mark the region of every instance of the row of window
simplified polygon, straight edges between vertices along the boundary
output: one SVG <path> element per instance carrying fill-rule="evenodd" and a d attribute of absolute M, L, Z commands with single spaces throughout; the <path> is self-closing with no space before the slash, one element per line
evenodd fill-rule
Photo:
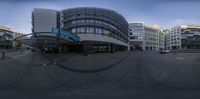
<path fill-rule="evenodd" d="M 157 38 L 158 36 L 159 35 L 151 34 L 147 34 L 144 36 L 148 37 L 152 37 Z"/>
<path fill-rule="evenodd" d="M 145 42 L 146 45 L 158 45 L 158 43 L 154 42 Z"/>
<path fill-rule="evenodd" d="M 124 34 L 120 35 L 122 34 L 113 33 L 109 30 L 103 28 L 88 26 L 80 26 L 82 27 L 78 27 L 70 29 L 71 32 L 73 33 L 82 34 L 80 33 L 89 34 L 99 34 L 106 35 L 112 37 L 113 37 L 122 41 L 127 42 L 127 40 L 126 36 L 122 35 Z"/>
<path fill-rule="evenodd" d="M 175 40 L 173 41 L 177 40 L 180 40 L 180 38 L 175 38 L 170 40 L 172 41 Z"/>
<path fill-rule="evenodd" d="M 95 34 L 93 33 L 98 34 L 102 34 L 111 35 L 111 31 L 109 30 L 108 30 L 101 28 L 89 26 L 80 26 L 82 27 L 73 28 L 72 27 L 71 32 L 76 33 L 88 33 Z"/>
<path fill-rule="evenodd" d="M 155 50 L 159 48 L 157 47 L 153 46 L 155 47 L 151 46 L 147 46 L 146 45 L 145 50 Z"/>
<path fill-rule="evenodd" d="M 143 32 L 139 31 L 141 32 L 130 32 L 129 35 L 130 35 L 137 34 L 135 35 L 143 34 Z"/>
<path fill-rule="evenodd" d="M 119 24 L 124 23 L 122 20 L 124 20 L 124 19 L 118 16 L 112 15 L 113 16 L 108 15 L 110 16 L 107 15 L 95 13 L 87 13 L 83 12 L 83 13 L 76 14 L 77 17 L 78 16 L 96 16 L 97 15 L 103 17 L 101 18 L 106 18 L 111 19 L 117 21 L 118 21 Z M 75 15 L 73 14 L 70 15 L 64 14 L 64 18 L 67 19 L 74 17 Z M 111 13 L 104 13 L 107 14 L 113 14 Z M 67 13 L 67 12 L 66 11 L 66 13 Z M 70 13 L 70 12 L 69 11 L 69 13 Z"/>
<path fill-rule="evenodd" d="M 143 40 L 143 37 L 141 36 L 131 36 L 133 37 L 129 37 L 129 39 L 136 40 Z"/>
<path fill-rule="evenodd" d="M 180 42 L 171 42 L 171 44 L 180 44 Z"/>
<path fill-rule="evenodd" d="M 66 25 L 70 24 L 83 23 L 97 23 L 109 26 L 114 29 L 117 29 L 117 27 L 105 21 L 97 19 L 79 19 L 77 20 L 73 20 L 66 23 Z"/>
<path fill-rule="evenodd" d="M 154 41 L 159 41 L 155 38 L 147 38 L 149 39 L 145 38 L 145 40 Z"/>

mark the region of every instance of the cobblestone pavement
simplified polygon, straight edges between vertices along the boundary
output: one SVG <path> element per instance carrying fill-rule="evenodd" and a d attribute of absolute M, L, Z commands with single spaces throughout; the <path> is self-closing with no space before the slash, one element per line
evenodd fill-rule
<path fill-rule="evenodd" d="M 92 99 L 100 99 L 104 98 L 108 99 L 112 98 L 117 99 L 126 98 L 133 99 L 133 98 L 140 99 L 169 99 L 173 98 L 175 99 L 179 98 L 183 99 L 198 98 L 200 97 L 200 53 L 188 53 L 166 54 L 160 54 L 157 52 L 117 52 L 113 54 L 109 53 L 102 53 L 92 54 L 85 56 L 78 54 L 62 54 L 58 55 L 52 54 L 43 54 L 34 52 L 26 52 L 22 54 L 9 55 L 4 59 L 0 59 L 0 96 L 4 99 L 8 99 L 12 98 L 19 99 L 38 99 L 42 98 L 49 99 L 53 99 L 57 98 L 62 99 L 83 99 L 87 98 Z"/>

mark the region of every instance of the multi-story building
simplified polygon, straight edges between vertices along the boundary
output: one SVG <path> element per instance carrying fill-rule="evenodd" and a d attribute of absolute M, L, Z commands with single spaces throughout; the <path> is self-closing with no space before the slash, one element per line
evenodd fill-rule
<path fill-rule="evenodd" d="M 130 50 L 134 50 L 132 49 L 137 48 L 135 49 L 140 48 L 143 50 L 158 50 L 162 48 L 163 50 L 164 46 L 164 35 L 163 31 L 160 27 L 156 25 L 151 27 L 152 26 L 146 26 L 142 23 L 130 23 L 129 26 L 129 38 Z"/>
<path fill-rule="evenodd" d="M 128 45 L 128 23 L 124 17 L 118 13 L 114 11 L 107 9 L 102 8 L 84 7 L 79 7 L 81 8 L 76 8 L 66 9 L 61 11 L 62 15 L 63 28 L 65 31 L 69 31 L 76 34 L 80 37 L 81 42 L 86 42 L 89 48 L 89 49 L 94 51 L 103 50 L 105 51 L 110 49 L 111 45 L 112 47 L 113 45 L 115 50 L 123 50 L 127 49 Z"/>
<path fill-rule="evenodd" d="M 80 7 L 78 8 L 73 8 L 65 9 L 61 11 L 58 11 L 46 9 L 34 9 L 33 14 L 32 12 L 33 33 L 36 35 L 42 32 L 46 32 L 47 34 L 45 35 L 50 35 L 52 36 L 56 34 L 52 33 L 52 28 L 57 28 L 58 31 L 67 31 L 71 33 L 75 34 L 80 37 L 80 42 L 72 44 L 81 48 L 93 51 L 100 51 L 121 50 L 126 50 L 128 46 L 128 23 L 124 17 L 118 13 L 114 11 L 107 9 L 102 8 L 86 7 Z M 75 46 L 70 46 L 71 48 Z"/>
<path fill-rule="evenodd" d="M 145 43 L 144 44 L 145 50 L 159 50 L 159 34 L 158 30 L 152 27 L 145 26 L 145 36 L 143 37 L 145 37 L 144 41 Z"/>
<path fill-rule="evenodd" d="M 16 48 L 16 46 L 20 45 L 18 44 L 23 45 L 21 40 L 20 43 L 19 41 L 17 43 L 17 40 L 20 40 L 27 38 L 28 37 L 24 36 L 26 34 L 15 32 L 9 28 L 4 26 L 0 26 L 0 48 Z"/>
<path fill-rule="evenodd" d="M 158 36 L 159 41 L 158 45 L 159 43 L 159 49 L 164 49 L 164 41 L 165 43 L 164 38 L 165 38 L 164 31 L 160 26 L 156 25 L 154 25 L 153 28 L 155 28 L 157 30 L 159 38 Z"/>
<path fill-rule="evenodd" d="M 48 9 L 37 9 L 37 8 L 33 10 L 32 13 L 32 28 L 33 26 L 32 31 L 34 33 L 48 32 L 52 32 L 52 28 L 60 28 L 60 18 L 59 11 Z M 50 35 L 49 33 L 48 35 Z"/>
<path fill-rule="evenodd" d="M 180 49 L 178 50 L 187 49 L 200 49 L 200 26 L 196 25 L 180 25 L 182 26 L 178 26 L 171 29 L 170 38 L 171 39 L 170 44 L 170 49 Z"/>
<path fill-rule="evenodd" d="M 170 48 L 170 40 L 171 42 L 170 37 L 170 31 L 171 30 L 167 29 L 163 31 L 164 33 L 164 49 L 169 50 Z"/>
<path fill-rule="evenodd" d="M 9 28 L 4 26 L 0 26 L 0 48 L 11 48 L 12 46 L 13 33 L 15 33 Z"/>
<path fill-rule="evenodd" d="M 13 37 L 17 40 L 25 39 L 29 37 L 25 36 L 25 34 L 19 32 L 15 32 L 14 34 L 13 32 Z"/>
<path fill-rule="evenodd" d="M 144 24 L 142 23 L 130 23 L 129 26 L 129 50 L 138 49 L 144 49 Z"/>

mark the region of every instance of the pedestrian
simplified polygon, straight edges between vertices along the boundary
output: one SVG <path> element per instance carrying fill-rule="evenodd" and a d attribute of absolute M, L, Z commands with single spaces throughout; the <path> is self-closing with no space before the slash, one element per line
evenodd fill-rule
<path fill-rule="evenodd" d="M 45 48 L 45 53 L 47 53 L 48 49 L 49 48 Z"/>

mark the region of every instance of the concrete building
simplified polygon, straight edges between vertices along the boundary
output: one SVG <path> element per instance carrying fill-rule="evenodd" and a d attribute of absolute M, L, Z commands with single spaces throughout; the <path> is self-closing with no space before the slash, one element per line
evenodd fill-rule
<path fill-rule="evenodd" d="M 180 50 L 185 49 L 200 49 L 200 26 L 198 25 L 180 25 L 182 26 L 178 26 L 171 29 L 170 38 L 171 39 L 170 44 L 170 49 L 176 49 Z"/>
<path fill-rule="evenodd" d="M 170 40 L 171 42 L 170 37 L 170 31 L 171 30 L 167 29 L 163 31 L 164 33 L 164 49 L 169 50 L 170 48 Z"/>
<path fill-rule="evenodd" d="M 79 38 L 78 36 L 72 33 L 64 31 L 61 30 L 61 20 L 60 12 L 55 10 L 47 9 L 33 9 L 32 14 L 32 27 L 33 37 L 32 35 L 31 39 L 25 39 L 27 40 L 23 42 L 27 42 L 30 46 L 33 46 L 39 49 L 40 50 L 44 50 L 45 48 L 49 50 L 49 51 L 56 52 L 60 51 L 61 47 L 64 49 L 66 48 L 62 46 L 65 44 L 67 44 L 74 41 L 78 40 Z"/>
<path fill-rule="evenodd" d="M 147 50 L 155 50 L 164 49 L 164 35 L 163 30 L 159 27 L 161 26 L 156 25 L 152 26 L 146 26 L 142 23 L 130 23 L 129 26 L 129 38 L 130 50 L 136 49 L 140 48 L 138 49 Z"/>
<path fill-rule="evenodd" d="M 123 50 L 127 49 L 128 45 L 128 23 L 123 16 L 122 16 L 116 12 L 111 10 L 102 8 L 84 7 L 79 7 L 81 8 L 76 8 L 66 9 L 61 11 L 62 15 L 63 28 L 65 31 L 69 31 L 73 33 L 75 33 L 80 37 L 81 43 L 83 42 L 87 44 L 89 48 L 88 49 L 92 51 L 108 51 L 113 45 L 114 50 Z"/>
<path fill-rule="evenodd" d="M 32 14 L 32 28 L 33 26 L 32 31 L 33 33 L 48 32 L 52 32 L 52 28 L 60 28 L 60 15 L 58 11 L 49 9 L 33 9 Z"/>
<path fill-rule="evenodd" d="M 158 36 L 159 41 L 158 45 L 159 43 L 159 50 L 162 49 L 164 49 L 164 41 L 165 43 L 164 38 L 165 38 L 164 31 L 159 25 L 154 25 L 153 28 L 157 30 L 158 34 L 159 38 Z"/>
<path fill-rule="evenodd" d="M 4 48 L 8 49 L 13 48 L 13 49 L 17 48 L 21 48 L 18 46 L 21 45 L 19 46 L 23 45 L 22 43 L 22 39 L 25 39 L 29 37 L 23 35 L 26 35 L 22 33 L 15 32 L 9 28 L 5 26 L 0 26 L 0 48 Z"/>
<path fill-rule="evenodd" d="M 9 28 L 4 26 L 0 26 L 0 48 L 12 48 L 12 41 L 14 32 Z"/>
<path fill-rule="evenodd" d="M 129 47 L 130 45 L 129 50 L 140 49 L 144 49 L 144 30 L 145 32 L 144 27 L 145 27 L 143 23 L 130 23 L 129 26 Z"/>
<path fill-rule="evenodd" d="M 144 43 L 145 41 L 144 46 L 144 50 L 159 50 L 159 34 L 158 30 L 152 27 L 145 26 L 145 34 L 144 38 L 145 36 Z"/>

